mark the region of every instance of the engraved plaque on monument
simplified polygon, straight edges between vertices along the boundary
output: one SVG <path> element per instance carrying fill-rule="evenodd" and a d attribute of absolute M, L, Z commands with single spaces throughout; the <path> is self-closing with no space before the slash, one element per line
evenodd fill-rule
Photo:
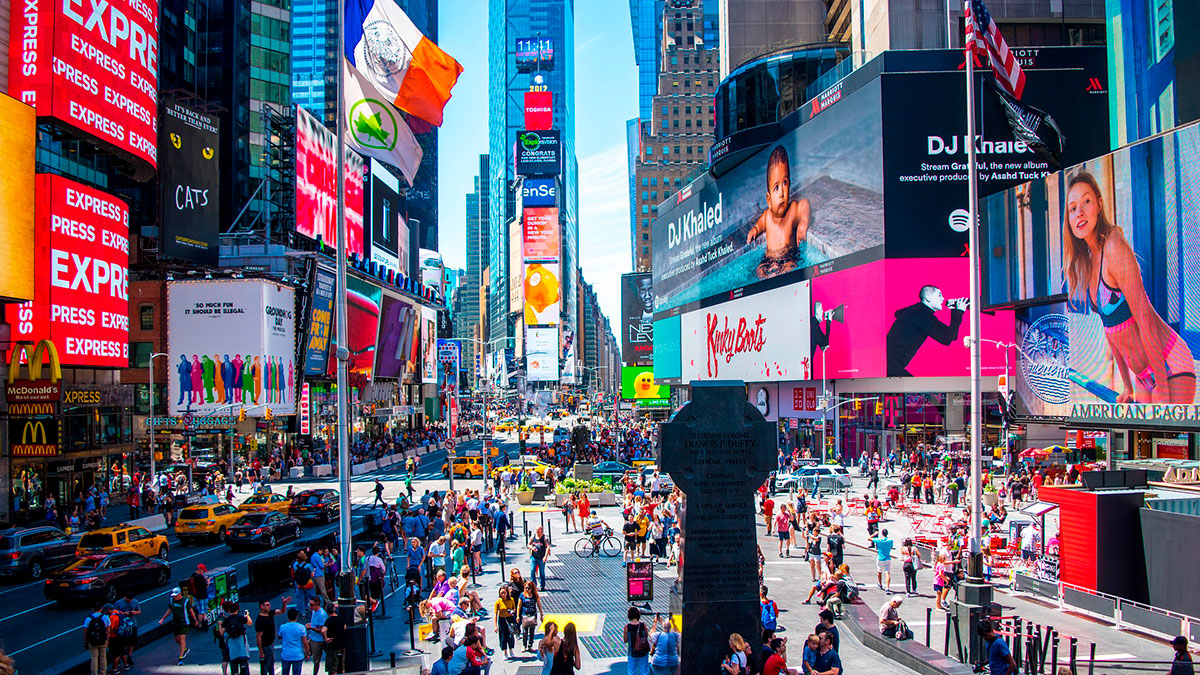
<path fill-rule="evenodd" d="M 686 496 L 682 522 L 682 606 L 681 661 L 682 673 L 716 673 L 726 653 L 729 635 L 736 632 L 752 645 L 758 645 L 761 630 L 753 495 L 775 465 L 777 452 L 775 426 L 747 401 L 745 386 L 741 381 L 692 381 L 692 400 L 661 426 L 661 465 Z"/>

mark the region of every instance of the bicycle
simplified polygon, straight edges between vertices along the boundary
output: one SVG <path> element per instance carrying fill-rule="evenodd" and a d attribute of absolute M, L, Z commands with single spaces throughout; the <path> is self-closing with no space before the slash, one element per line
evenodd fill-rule
<path fill-rule="evenodd" d="M 604 536 L 590 536 L 576 540 L 574 547 L 574 552 L 578 557 L 585 558 L 595 555 L 607 557 L 615 557 L 621 554 L 622 548 L 621 544 L 614 535 L 611 528 L 606 526 Z"/>

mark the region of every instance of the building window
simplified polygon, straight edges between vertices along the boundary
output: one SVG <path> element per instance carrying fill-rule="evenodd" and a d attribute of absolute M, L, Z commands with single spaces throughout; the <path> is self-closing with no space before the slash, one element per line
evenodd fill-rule
<path fill-rule="evenodd" d="M 150 358 L 153 351 L 153 342 L 136 342 L 131 344 L 130 356 L 132 368 L 147 368 L 150 364 Z"/>
<path fill-rule="evenodd" d="M 642 199 L 645 200 L 650 198 L 649 196 L 649 192 L 647 191 L 642 191 Z"/>
<path fill-rule="evenodd" d="M 657 177 L 653 177 L 651 178 L 650 179 L 650 185 L 653 186 L 657 186 L 658 182 Z"/>
<path fill-rule="evenodd" d="M 680 146 L 674 146 L 674 153 L 676 154 L 680 154 Z"/>
<path fill-rule="evenodd" d="M 642 181 L 642 186 L 644 187 L 649 185 L 649 179 L 643 176 Z"/>
<path fill-rule="evenodd" d="M 649 241 L 649 236 L 647 233 L 643 233 L 642 236 L 642 240 L 645 241 Z"/>
<path fill-rule="evenodd" d="M 648 247 L 644 246 L 643 246 L 642 250 L 642 254 L 645 255 L 649 255 L 650 252 Z"/>
<path fill-rule="evenodd" d="M 651 199 L 656 200 L 656 202 L 658 198 L 658 194 L 657 191 L 652 191 L 651 194 Z"/>
<path fill-rule="evenodd" d="M 139 306 L 139 315 L 140 329 L 144 331 L 154 330 L 154 306 L 150 304 L 143 304 Z"/>
<path fill-rule="evenodd" d="M 665 155 L 669 154 L 670 150 L 669 146 L 664 145 L 662 149 L 662 154 Z"/>

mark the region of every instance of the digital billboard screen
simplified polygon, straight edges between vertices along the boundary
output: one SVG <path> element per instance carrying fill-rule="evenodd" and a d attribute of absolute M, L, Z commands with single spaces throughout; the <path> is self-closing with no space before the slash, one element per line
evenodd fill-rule
<path fill-rule="evenodd" d="M 530 382 L 541 381 L 557 381 L 559 373 L 558 367 L 559 346 L 558 327 L 526 327 L 525 339 L 526 380 Z"/>
<path fill-rule="evenodd" d="M 1010 371 L 1014 379 L 1013 395 L 1016 417 L 1032 419 L 1046 418 L 1065 419 L 1070 415 L 1071 383 L 1069 368 L 1069 320 L 1065 304 L 1060 302 L 1046 305 L 1024 307 L 1016 310 L 1016 344 L 1020 347 L 1015 363 Z"/>
<path fill-rule="evenodd" d="M 35 278 L 35 193 L 29 187 L 34 184 L 34 168 L 36 117 L 32 107 L 25 105 L 10 97 L 0 94 L 0 118 L 6 121 L 0 128 L 0 159 L 4 164 L 4 171 L 0 176 L 0 227 L 4 264 L 0 266 L 0 300 L 23 301 L 34 298 Z"/>
<path fill-rule="evenodd" d="M 159 241 L 160 251 L 163 255 L 189 260 L 204 265 L 214 266 L 218 263 L 220 214 L 219 123 L 217 116 L 184 104 L 169 95 L 161 99 L 161 157 L 159 165 L 161 232 Z"/>
<path fill-rule="evenodd" d="M 409 228 L 403 216 L 404 200 L 400 193 L 399 179 L 386 165 L 373 158 L 369 160 L 370 177 L 367 187 L 366 202 L 368 206 L 369 226 L 363 226 L 367 236 L 364 242 L 364 252 L 366 260 L 399 273 L 408 274 Z"/>
<path fill-rule="evenodd" d="M 168 317 L 168 394 L 171 414 L 211 414 L 235 404 L 248 408 L 264 406 L 277 415 L 296 414 L 296 389 L 294 288 L 265 280 L 223 280 L 218 281 L 169 282 L 167 289 Z"/>
<path fill-rule="evenodd" d="M 526 262 L 535 262 L 539 261 L 556 262 L 559 257 L 559 242 L 560 238 L 559 221 L 559 209 L 554 207 L 528 207 L 523 209 L 523 257 Z"/>
<path fill-rule="evenodd" d="M 553 124 L 553 93 L 549 91 L 529 91 L 524 93 L 524 112 L 525 128 L 532 130 L 549 130 Z"/>
<path fill-rule="evenodd" d="M 555 176 L 560 173 L 561 161 L 561 139 L 559 130 L 542 130 L 538 131 L 526 130 L 518 133 L 516 143 L 515 169 L 518 176 Z"/>
<path fill-rule="evenodd" d="M 347 276 L 347 348 L 349 352 L 349 359 L 348 363 L 351 386 L 363 389 L 372 376 L 376 352 L 376 342 L 379 324 L 382 289 L 378 286 L 366 282 L 353 276 Z M 336 375 L 337 359 L 332 357 L 328 361 L 328 376 Z M 330 347 L 336 350 L 337 340 L 336 336 L 337 324 L 335 315 L 334 324 L 334 338 Z"/>
<path fill-rule="evenodd" d="M 56 344 L 62 365 L 120 368 L 129 366 L 128 234 L 129 210 L 125 202 L 116 197 L 56 175 L 37 174 L 33 186 L 37 196 L 34 212 L 34 297 L 30 301 L 5 306 L 6 318 L 12 329 L 12 342 L 50 339 Z"/>
<path fill-rule="evenodd" d="M 157 164 L 158 112 L 158 2 L 154 0 L 95 0 L 86 4 L 81 0 L 58 0 L 23 4 L 21 12 L 13 12 L 10 25 L 9 94 L 36 109 L 38 116 L 53 117 L 129 156 L 136 180 L 150 179 Z"/>
<path fill-rule="evenodd" d="M 556 206 L 557 189 L 555 178 L 545 179 L 526 178 L 522 184 L 522 202 L 525 207 L 551 207 Z"/>
<path fill-rule="evenodd" d="M 421 382 L 427 384 L 436 384 L 438 376 L 437 367 L 437 327 L 436 310 L 421 305 L 420 309 L 421 369 Z"/>
<path fill-rule="evenodd" d="M 336 135 L 300 106 L 296 106 L 296 141 L 295 145 L 296 197 L 295 225 L 297 233 L 332 246 L 336 240 L 337 168 L 334 162 Z M 347 236 L 346 252 L 363 256 L 363 159 L 347 147 L 344 151 L 345 171 L 345 216 Z"/>
<path fill-rule="evenodd" d="M 375 376 L 381 378 L 402 378 L 411 359 L 412 343 L 412 323 L 417 320 L 411 304 L 386 294 L 383 298 L 382 311 L 380 318 L 378 346 L 376 357 Z"/>
<path fill-rule="evenodd" d="M 317 265 L 314 275 L 305 351 L 304 375 L 309 376 L 322 376 L 327 370 L 332 335 L 336 277 L 334 272 Z"/>
<path fill-rule="evenodd" d="M 627 365 L 648 365 L 652 363 L 654 348 L 652 275 L 648 272 L 627 273 L 621 276 L 622 302 L 622 313 L 620 320 L 623 360 Z"/>
<path fill-rule="evenodd" d="M 653 262 L 656 313 L 790 273 L 799 278 L 802 269 L 884 245 L 883 145 L 879 121 L 882 114 L 878 82 L 873 80 L 836 103 L 837 111 L 811 118 L 715 180 L 707 173 L 660 206 L 659 216 L 653 221 Z"/>
<path fill-rule="evenodd" d="M 660 385 L 655 382 L 653 368 L 641 366 L 623 366 L 621 376 L 621 398 L 636 401 L 644 406 L 664 406 L 669 405 L 670 389 L 669 385 Z"/>
<path fill-rule="evenodd" d="M 437 378 L 438 392 L 442 399 L 442 405 L 446 404 L 447 398 L 457 394 L 461 360 L 460 343 L 454 340 L 444 339 L 437 339 Z"/>
<path fill-rule="evenodd" d="M 561 298 L 560 265 L 556 263 L 529 263 L 524 266 L 524 320 L 526 326 L 555 325 L 560 322 Z"/>
<path fill-rule="evenodd" d="M 534 37 L 532 38 L 517 38 L 515 46 L 515 65 L 521 69 L 529 69 L 536 68 L 542 70 L 548 69 L 553 66 L 554 49 L 553 40 L 547 37 Z"/>

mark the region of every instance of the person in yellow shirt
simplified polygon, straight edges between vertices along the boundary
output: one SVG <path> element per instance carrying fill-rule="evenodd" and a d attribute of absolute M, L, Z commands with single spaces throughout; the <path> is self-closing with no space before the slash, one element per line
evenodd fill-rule
<path fill-rule="evenodd" d="M 509 659 L 514 659 L 516 619 L 517 602 L 511 595 L 509 585 L 502 585 L 499 590 L 499 596 L 495 603 L 493 615 L 501 649 Z"/>
<path fill-rule="evenodd" d="M 639 556 L 646 556 L 647 552 L 649 520 L 644 510 L 639 512 L 635 519 L 635 523 L 637 526 L 637 541 Z"/>

